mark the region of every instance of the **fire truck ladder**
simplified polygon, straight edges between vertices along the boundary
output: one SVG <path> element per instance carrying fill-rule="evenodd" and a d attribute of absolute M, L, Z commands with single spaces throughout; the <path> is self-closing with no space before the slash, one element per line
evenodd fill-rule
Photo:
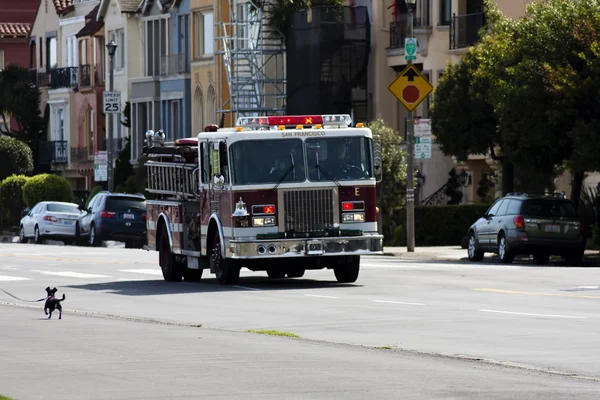
<path fill-rule="evenodd" d="M 217 2 L 216 22 L 216 66 L 219 82 L 227 81 L 228 85 L 219 85 L 217 97 L 219 114 L 230 114 L 231 121 L 242 116 L 275 115 L 285 113 L 286 85 L 284 63 L 285 53 L 283 36 L 267 27 L 265 15 L 270 5 L 269 0 L 262 0 L 260 8 L 251 0 L 229 0 Z"/>
<path fill-rule="evenodd" d="M 185 199 L 193 199 L 198 197 L 198 169 L 197 165 L 191 164 L 154 161 L 149 161 L 145 163 L 148 173 L 148 192 L 169 197 L 175 197 Z"/>

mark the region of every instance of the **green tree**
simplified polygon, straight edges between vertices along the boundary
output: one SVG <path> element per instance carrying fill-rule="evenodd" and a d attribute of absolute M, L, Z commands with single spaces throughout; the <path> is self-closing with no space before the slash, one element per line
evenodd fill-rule
<path fill-rule="evenodd" d="M 23 175 L 12 175 L 3 180 L 0 184 L 0 206 L 3 212 L 3 217 L 8 221 L 8 225 L 12 226 L 17 224 L 21 214 L 21 212 L 25 207 L 22 189 L 30 177 Z"/>
<path fill-rule="evenodd" d="M 72 202 L 72 187 L 69 181 L 60 176 L 52 174 L 40 174 L 29 178 L 23 187 L 23 199 L 29 208 L 33 207 L 38 203 L 42 201 L 51 201 Z"/>
<path fill-rule="evenodd" d="M 28 175 L 32 173 L 33 169 L 33 159 L 31 149 L 23 142 L 14 138 L 0 135 L 0 181 L 12 175 Z"/>
<path fill-rule="evenodd" d="M 115 162 L 114 177 L 114 186 L 117 191 L 121 191 L 120 187 L 126 182 L 129 177 L 133 176 L 134 172 L 133 166 L 132 166 L 130 161 L 131 157 L 131 142 L 130 137 L 125 137 L 125 145 L 123 149 L 119 151 L 117 158 Z"/>
<path fill-rule="evenodd" d="M 396 210 L 404 206 L 405 202 L 407 177 L 406 154 L 401 148 L 402 140 L 398 134 L 380 118 L 367 124 L 368 127 L 372 130 L 373 136 L 377 136 L 381 146 L 382 174 L 382 179 L 380 183 L 380 196 L 379 203 L 383 213 L 390 215 Z"/>

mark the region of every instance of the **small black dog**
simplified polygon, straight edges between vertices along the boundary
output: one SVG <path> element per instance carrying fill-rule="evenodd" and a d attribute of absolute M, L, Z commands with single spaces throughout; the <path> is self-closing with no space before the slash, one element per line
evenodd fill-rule
<path fill-rule="evenodd" d="M 52 313 L 55 309 L 59 311 L 59 319 L 61 319 L 62 313 L 62 307 L 60 302 L 65 300 L 65 294 L 63 294 L 62 299 L 55 299 L 55 295 L 58 289 L 56 288 L 51 289 L 48 287 L 45 289 L 48 295 L 44 307 L 44 311 L 46 315 L 50 315 L 48 317 L 49 320 L 52 316 Z"/>

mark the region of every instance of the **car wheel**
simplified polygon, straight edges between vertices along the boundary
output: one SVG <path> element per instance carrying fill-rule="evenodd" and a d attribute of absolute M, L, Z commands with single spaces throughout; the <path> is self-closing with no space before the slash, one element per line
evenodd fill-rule
<path fill-rule="evenodd" d="M 470 261 L 476 261 L 474 262 L 482 261 L 484 257 L 484 251 L 481 251 L 478 246 L 475 236 L 474 232 L 470 232 L 467 246 L 468 252 L 468 257 Z"/>
<path fill-rule="evenodd" d="M 19 237 L 20 243 L 26 243 L 27 241 L 24 231 L 24 228 L 21 224 L 19 232 Z"/>
<path fill-rule="evenodd" d="M 578 250 L 570 253 L 565 257 L 567 265 L 576 266 L 581 266 L 583 262 L 583 258 L 584 252 L 583 250 Z"/>
<path fill-rule="evenodd" d="M 510 250 L 505 234 L 501 233 L 498 239 L 498 255 L 502 263 L 509 264 L 513 262 L 514 258 L 514 254 Z"/>
<path fill-rule="evenodd" d="M 95 226 L 92 224 L 90 227 L 88 242 L 90 246 L 94 247 L 98 245 L 98 241 L 96 235 Z"/>
<path fill-rule="evenodd" d="M 34 229 L 34 243 L 39 244 L 41 244 L 42 240 L 42 239 L 41 235 L 39 231 L 39 227 L 36 225 Z"/>

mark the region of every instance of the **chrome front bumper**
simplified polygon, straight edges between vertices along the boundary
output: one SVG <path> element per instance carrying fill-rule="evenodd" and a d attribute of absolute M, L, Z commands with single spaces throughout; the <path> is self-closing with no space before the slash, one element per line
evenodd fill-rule
<path fill-rule="evenodd" d="M 283 239 L 263 240 L 230 240 L 228 243 L 226 256 L 235 259 L 257 259 L 280 258 L 315 256 L 358 255 L 372 255 L 383 254 L 383 235 L 372 234 L 368 235 L 349 237 L 339 237 Z"/>

